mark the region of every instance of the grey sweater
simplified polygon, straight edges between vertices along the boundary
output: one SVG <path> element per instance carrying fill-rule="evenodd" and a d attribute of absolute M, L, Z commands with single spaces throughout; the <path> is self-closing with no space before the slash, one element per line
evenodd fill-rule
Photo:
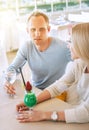
<path fill-rule="evenodd" d="M 64 74 L 67 63 L 71 60 L 70 52 L 68 48 L 67 47 L 66 43 L 56 38 L 52 38 L 51 44 L 50 45 L 45 51 L 41 52 L 38 50 L 32 41 L 29 41 L 23 44 L 19 50 L 16 56 L 16 57 L 12 63 L 9 67 L 9 69 L 10 69 L 14 67 L 17 71 L 18 69 L 18 68 L 23 66 L 27 61 L 31 71 L 31 81 L 32 85 L 39 88 L 39 89 L 43 89 L 47 87 L 58 79 Z"/>

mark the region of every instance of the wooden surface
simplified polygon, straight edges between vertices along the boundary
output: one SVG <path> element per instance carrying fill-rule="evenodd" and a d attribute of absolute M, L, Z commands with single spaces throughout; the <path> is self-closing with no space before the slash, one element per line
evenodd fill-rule
<path fill-rule="evenodd" d="M 0 130 L 46 130 L 44 129 L 49 130 L 49 129 L 54 130 L 89 130 L 89 124 L 67 124 L 63 122 L 59 122 L 45 121 L 40 122 L 26 123 L 19 123 L 17 119 L 16 121 L 16 117 L 18 113 L 16 111 L 16 104 L 21 101 L 23 100 L 24 94 L 24 90 L 19 82 L 17 82 L 16 85 L 17 88 L 16 89 L 17 93 L 16 98 L 12 98 L 10 97 L 6 94 L 4 89 L 2 88 L 0 88 Z M 72 106 L 68 106 L 70 105 L 66 103 L 56 98 L 57 99 L 52 99 L 39 104 L 34 108 L 37 110 L 44 110 L 42 111 L 51 110 L 59 110 L 63 109 L 65 108 L 63 107 L 68 108 Z M 37 93 L 41 91 L 37 90 L 36 90 Z"/>

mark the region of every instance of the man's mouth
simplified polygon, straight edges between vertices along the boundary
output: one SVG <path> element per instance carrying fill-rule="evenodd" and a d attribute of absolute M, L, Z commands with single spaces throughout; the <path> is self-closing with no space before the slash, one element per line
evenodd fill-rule
<path fill-rule="evenodd" d="M 37 41 L 42 40 L 40 39 L 33 39 Z"/>

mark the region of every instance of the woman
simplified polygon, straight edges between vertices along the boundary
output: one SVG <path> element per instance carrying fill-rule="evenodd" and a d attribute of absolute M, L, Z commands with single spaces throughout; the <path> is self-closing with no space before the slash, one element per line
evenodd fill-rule
<path fill-rule="evenodd" d="M 84 123 L 89 122 L 89 23 L 81 23 L 83 24 L 78 24 L 73 27 L 72 32 L 72 43 L 70 48 L 71 52 L 71 56 L 75 55 L 75 56 L 79 58 L 77 59 L 73 62 L 72 66 L 64 75 L 64 76 L 44 90 L 43 92 L 38 95 L 37 99 L 38 103 L 39 103 L 52 98 L 56 96 L 66 90 L 67 92 L 67 97 L 66 101 L 70 104 L 72 104 L 73 108 L 69 109 L 66 109 L 62 111 L 58 111 L 54 112 L 50 111 L 45 112 L 41 111 L 37 111 L 33 110 L 32 112 L 27 111 L 24 111 L 25 108 L 23 103 L 16 106 L 19 113 L 17 117 L 17 119 L 21 122 L 30 122 L 34 121 L 51 120 L 60 121 L 64 121 L 67 123 L 73 123 L 71 122 L 78 123 Z M 19 111 L 20 110 L 19 109 L 21 106 L 23 111 Z"/>

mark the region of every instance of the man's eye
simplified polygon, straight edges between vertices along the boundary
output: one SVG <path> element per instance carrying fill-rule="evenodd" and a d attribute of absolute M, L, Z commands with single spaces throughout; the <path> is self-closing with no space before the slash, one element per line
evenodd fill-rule
<path fill-rule="evenodd" d="M 32 32 L 36 31 L 34 30 L 36 29 L 31 29 Z"/>
<path fill-rule="evenodd" d="M 44 28 L 40 28 L 40 31 L 44 31 L 46 29 Z"/>

